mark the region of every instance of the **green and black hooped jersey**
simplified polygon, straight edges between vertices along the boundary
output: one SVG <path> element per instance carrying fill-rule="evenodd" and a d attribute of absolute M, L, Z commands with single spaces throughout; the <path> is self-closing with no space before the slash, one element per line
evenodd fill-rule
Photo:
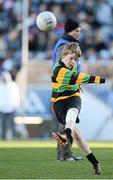
<path fill-rule="evenodd" d="M 58 61 L 55 65 L 54 70 L 53 68 L 52 81 L 52 95 L 51 102 L 57 102 L 57 101 L 72 97 L 73 96 L 79 96 L 80 98 L 80 85 L 82 84 L 97 83 L 95 84 L 105 83 L 105 79 L 100 77 L 101 76 L 93 76 L 82 72 L 78 73 L 77 71 L 77 67 L 76 63 L 72 69 L 68 69 L 62 61 Z"/>

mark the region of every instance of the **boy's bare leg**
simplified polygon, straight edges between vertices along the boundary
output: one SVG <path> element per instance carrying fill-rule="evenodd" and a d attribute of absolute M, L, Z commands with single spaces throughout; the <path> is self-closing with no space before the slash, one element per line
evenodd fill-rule
<path fill-rule="evenodd" d="M 101 172 L 101 167 L 98 161 L 94 155 L 91 151 L 91 150 L 88 145 L 86 141 L 82 135 L 79 130 L 76 126 L 75 121 L 78 115 L 78 109 L 74 108 L 70 108 L 72 109 L 68 110 L 66 118 L 66 122 L 65 133 L 67 128 L 68 132 L 67 130 L 68 133 L 69 129 L 71 130 L 71 134 L 73 138 L 73 139 L 76 143 L 81 150 L 82 148 L 82 150 L 85 154 L 88 160 L 92 163 L 93 167 L 93 174 L 98 175 L 99 175 L 103 172 Z"/>
<path fill-rule="evenodd" d="M 65 147 L 66 143 L 66 140 L 69 139 L 73 138 L 73 139 L 76 143 L 81 150 L 82 148 L 82 150 L 85 154 L 87 158 L 93 166 L 93 174 L 97 175 L 101 175 L 102 174 L 101 167 L 98 161 L 92 152 L 87 143 L 81 134 L 79 130 L 76 126 L 75 122 L 77 118 L 78 114 L 78 109 L 74 108 L 72 108 L 68 110 L 66 118 L 66 126 L 63 134 L 57 133 L 59 134 L 55 133 L 56 137 L 58 135 L 59 142 L 61 142 Z"/>
<path fill-rule="evenodd" d="M 91 153 L 91 151 L 87 143 L 81 134 L 79 130 L 76 126 L 74 122 L 75 121 L 71 121 L 71 120 L 67 122 L 66 127 L 66 128 L 70 128 L 72 132 L 72 135 L 73 139 L 80 149 L 82 149 L 86 156 Z"/>

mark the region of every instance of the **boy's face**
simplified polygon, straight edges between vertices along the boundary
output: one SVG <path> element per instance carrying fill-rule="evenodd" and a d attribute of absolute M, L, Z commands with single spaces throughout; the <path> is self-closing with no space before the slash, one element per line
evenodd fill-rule
<path fill-rule="evenodd" d="M 70 69 L 74 66 L 75 62 L 77 62 L 77 60 L 81 55 L 81 50 L 79 46 L 72 43 L 65 45 L 64 49 L 62 53 L 62 60 L 66 67 Z M 66 48 L 67 46 L 67 50 Z"/>
<path fill-rule="evenodd" d="M 71 69 L 73 67 L 75 63 L 75 53 L 70 54 L 72 53 L 70 53 L 68 54 L 63 56 L 62 60 L 67 68 Z"/>

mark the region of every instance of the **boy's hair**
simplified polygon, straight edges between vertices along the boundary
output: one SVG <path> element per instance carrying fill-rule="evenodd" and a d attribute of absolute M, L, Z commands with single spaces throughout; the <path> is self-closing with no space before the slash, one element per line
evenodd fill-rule
<path fill-rule="evenodd" d="M 63 49 L 62 52 L 62 56 L 64 56 L 70 53 L 72 53 L 70 54 L 74 53 L 76 58 L 79 58 L 81 55 L 81 51 L 79 45 L 77 43 L 71 42 L 73 43 L 66 44 Z"/>

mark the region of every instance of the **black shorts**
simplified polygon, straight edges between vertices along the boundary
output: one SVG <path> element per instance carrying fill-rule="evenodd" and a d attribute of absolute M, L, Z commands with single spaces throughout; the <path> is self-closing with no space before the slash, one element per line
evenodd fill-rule
<path fill-rule="evenodd" d="M 77 96 L 73 96 L 75 97 L 66 98 L 68 99 L 58 101 L 54 103 L 53 104 L 54 111 L 58 120 L 60 120 L 58 121 L 64 125 L 66 124 L 65 119 L 66 119 L 67 111 L 71 108 L 77 108 L 79 111 L 80 113 L 81 105 L 81 98 Z M 77 116 L 76 123 L 79 123 L 79 119 Z"/>

